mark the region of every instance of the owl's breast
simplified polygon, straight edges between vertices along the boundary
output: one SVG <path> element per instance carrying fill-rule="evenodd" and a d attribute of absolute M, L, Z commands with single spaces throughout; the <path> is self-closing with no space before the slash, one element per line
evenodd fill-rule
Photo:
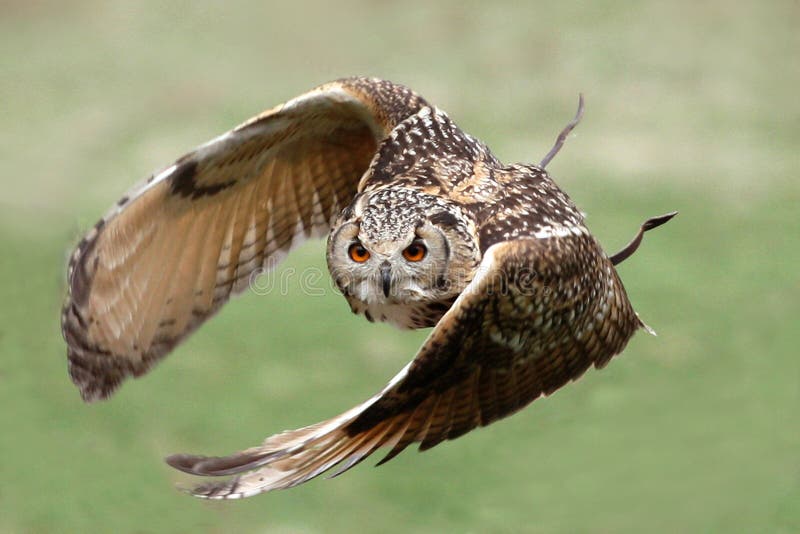
<path fill-rule="evenodd" d="M 367 303 L 351 296 L 346 296 L 353 313 L 364 315 L 369 322 L 386 322 L 401 329 L 416 329 L 432 327 L 436 325 L 441 318 L 449 309 L 457 297 L 453 296 L 441 300 L 425 302 L 418 301 L 414 302 L 404 302 L 388 300 L 384 302 L 374 303 Z"/>

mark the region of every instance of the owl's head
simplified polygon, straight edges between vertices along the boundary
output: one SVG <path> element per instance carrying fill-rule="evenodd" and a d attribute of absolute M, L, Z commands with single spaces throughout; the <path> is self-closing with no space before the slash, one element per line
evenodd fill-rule
<path fill-rule="evenodd" d="M 334 225 L 328 240 L 327 257 L 329 269 L 338 287 L 350 301 L 356 300 L 366 307 L 436 302 L 458 295 L 471 279 L 479 258 L 479 251 L 474 236 L 474 225 L 457 206 L 438 197 L 410 189 L 393 188 L 373 191 L 359 195 Z"/>

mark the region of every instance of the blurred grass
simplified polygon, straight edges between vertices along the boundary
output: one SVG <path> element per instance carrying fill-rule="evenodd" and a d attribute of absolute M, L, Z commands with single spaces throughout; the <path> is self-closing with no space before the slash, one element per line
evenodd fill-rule
<path fill-rule="evenodd" d="M 746 531 L 795 532 L 800 530 L 800 397 L 798 243 L 800 109 L 799 8 L 796 2 L 571 3 L 349 2 L 336 3 L 182 2 L 5 2 L 0 19 L 0 166 L 4 188 L 0 204 L 0 375 L 0 531 L 17 532 L 348 532 L 535 532 Z M 463 128 L 486 141 L 505 161 L 538 161 L 573 110 L 579 90 L 587 95 L 587 116 L 549 170 L 588 214 L 591 228 L 612 252 L 625 243 L 642 219 L 676 208 L 681 215 L 648 237 L 639 253 L 619 268 L 633 303 L 660 336 L 638 335 L 616 361 L 513 417 L 421 455 L 410 451 L 377 470 L 363 466 L 338 479 L 231 503 L 205 503 L 188 498 L 171 488 L 181 478 L 160 461 L 176 451 L 224 453 L 257 443 L 269 433 L 311 423 L 349 407 L 374 392 L 410 358 L 426 333 L 404 333 L 352 316 L 339 296 L 247 295 L 235 301 L 145 379 L 130 382 L 109 402 L 85 407 L 67 377 L 58 321 L 66 256 L 81 234 L 133 183 L 187 150 L 254 114 L 329 79 L 354 74 L 375 75 L 406 83 L 449 112 Z M 289 267 L 324 266 L 323 246 L 316 242 L 290 257 Z"/>

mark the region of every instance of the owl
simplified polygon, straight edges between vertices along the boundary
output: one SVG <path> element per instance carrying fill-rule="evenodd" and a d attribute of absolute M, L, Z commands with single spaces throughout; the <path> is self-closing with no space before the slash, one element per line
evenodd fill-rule
<path fill-rule="evenodd" d="M 646 220 L 629 246 L 609 257 L 588 230 L 581 212 L 544 169 L 579 116 L 564 130 L 552 152 L 539 164 L 502 164 L 483 143 L 462 131 L 445 113 L 405 86 L 377 79 L 351 78 L 330 82 L 263 113 L 186 154 L 121 198 L 78 244 L 68 265 L 68 292 L 61 319 L 67 349 L 69 374 L 86 402 L 107 398 L 127 377 L 143 375 L 238 292 L 248 289 L 254 275 L 275 268 L 289 251 L 310 237 L 327 237 L 327 263 L 333 280 L 355 313 L 407 329 L 434 327 L 414 358 L 374 396 L 339 415 L 313 425 L 272 435 L 260 445 L 222 458 L 177 454 L 166 459 L 170 466 L 194 475 L 228 477 L 190 490 L 196 496 L 218 499 L 239 498 L 298 485 L 323 473 L 342 474 L 380 448 L 388 450 L 382 464 L 416 442 L 422 451 L 509 415 L 580 376 L 591 366 L 602 369 L 643 324 L 633 309 L 614 266 L 636 250 L 645 231 L 667 221 L 674 213 Z"/>

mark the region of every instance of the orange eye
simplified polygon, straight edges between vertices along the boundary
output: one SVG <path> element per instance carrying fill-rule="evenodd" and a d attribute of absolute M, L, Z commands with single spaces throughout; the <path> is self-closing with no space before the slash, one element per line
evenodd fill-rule
<path fill-rule="evenodd" d="M 349 257 L 354 261 L 360 263 L 366 262 L 370 257 L 369 251 L 364 248 L 360 243 L 353 243 L 348 250 Z"/>
<path fill-rule="evenodd" d="M 422 260 L 426 256 L 427 250 L 423 244 L 419 243 L 411 243 L 403 252 L 403 256 L 407 261 L 414 262 L 418 262 Z"/>

